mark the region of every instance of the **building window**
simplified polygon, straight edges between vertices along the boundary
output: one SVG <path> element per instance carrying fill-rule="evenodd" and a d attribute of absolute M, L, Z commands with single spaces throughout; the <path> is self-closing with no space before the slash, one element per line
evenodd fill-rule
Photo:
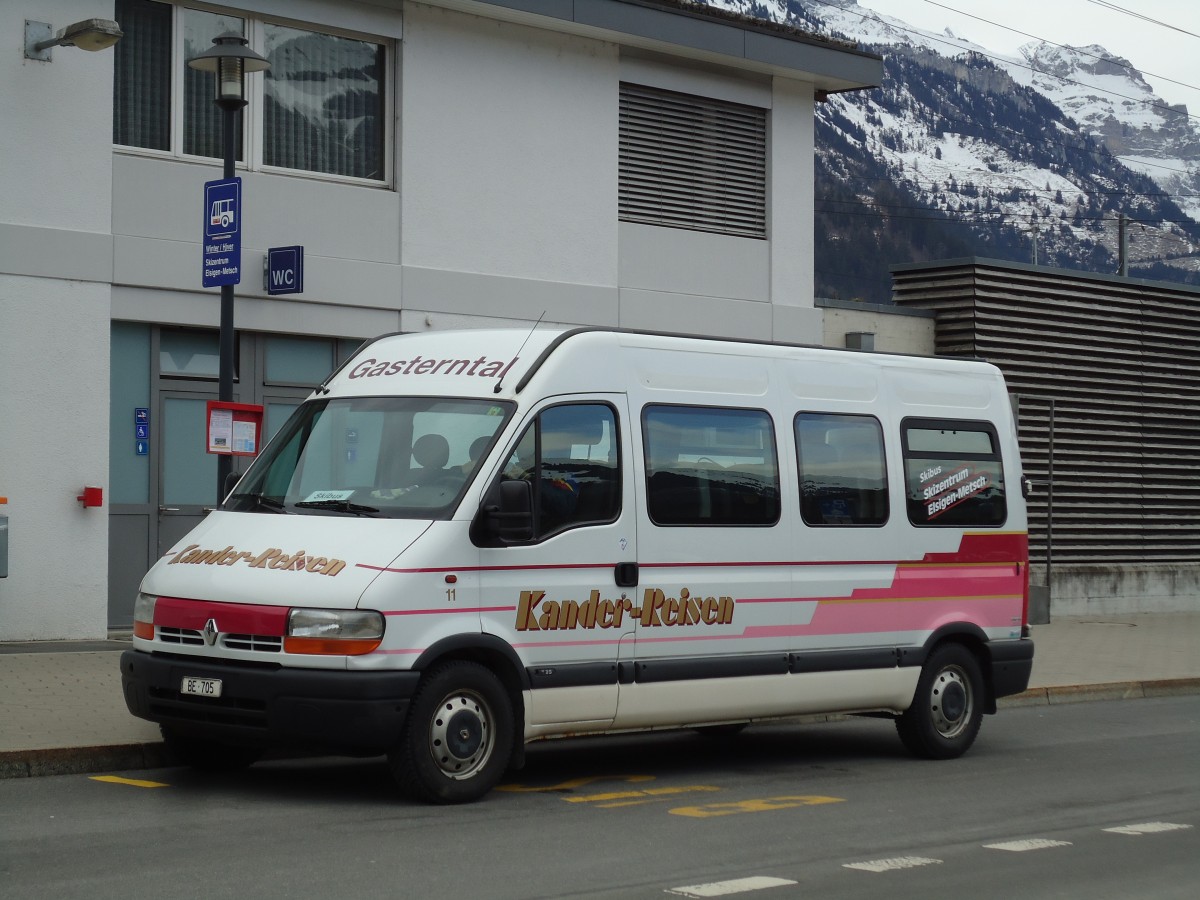
<path fill-rule="evenodd" d="M 212 38 L 228 30 L 245 35 L 251 48 L 270 59 L 271 67 L 262 77 L 248 77 L 244 135 L 236 137 L 237 157 L 253 169 L 276 168 L 379 182 L 387 180 L 386 142 L 387 54 L 385 45 L 370 40 L 145 0 L 117 0 L 115 16 L 126 36 L 116 45 L 114 81 L 114 142 L 118 146 L 218 159 L 222 153 L 221 112 L 213 101 L 213 75 L 188 68 L 185 60 L 212 47 Z"/>
<path fill-rule="evenodd" d="M 114 144 L 166 151 L 171 149 L 170 99 L 172 84 L 171 50 L 173 8 L 167 4 L 145 0 L 118 0 L 115 13 L 125 37 L 115 46 L 114 97 Z"/>
<path fill-rule="evenodd" d="M 766 239 L 766 109 L 627 83 L 620 84 L 619 135 L 619 219 L 624 221 L 760 239 Z"/>
<path fill-rule="evenodd" d="M 384 179 L 383 138 L 383 79 L 385 67 L 384 47 L 369 42 L 281 26 L 265 24 L 265 54 L 272 63 L 264 78 L 264 136 L 263 159 L 264 165 L 377 180 Z"/>
<path fill-rule="evenodd" d="M 312 387 L 319 384 L 328 377 L 334 367 L 335 345 L 332 340 L 284 336 L 267 336 L 266 343 L 265 383 L 270 384 L 282 384 Z"/>
<path fill-rule="evenodd" d="M 780 484 L 772 421 L 763 410 L 647 405 L 643 412 L 643 430 L 647 486 L 647 502 L 650 519 L 659 526 L 770 526 L 780 519 Z"/>
<path fill-rule="evenodd" d="M 213 73 L 199 71 L 186 66 L 186 60 L 213 48 L 212 38 L 227 32 L 233 32 L 246 36 L 246 24 L 244 18 L 184 8 L 178 8 L 183 20 L 184 51 L 177 67 L 183 78 L 183 154 L 219 158 L 223 155 L 223 114 L 214 101 L 215 86 Z M 235 154 L 238 161 L 244 161 L 242 137 L 240 131 L 235 137 Z M 255 79 L 247 77 L 247 88 L 249 92 Z M 239 128 L 244 117 L 239 115 L 236 119 Z"/>
<path fill-rule="evenodd" d="M 902 424 L 902 433 L 909 519 L 915 525 L 959 527 L 1001 526 L 1006 521 L 1007 513 L 1002 461 L 995 429 L 987 422 L 931 419 L 906 419 Z"/>
<path fill-rule="evenodd" d="M 883 525 L 888 521 L 889 507 L 883 435 L 879 422 L 872 416 L 816 413 L 806 413 L 796 415 L 795 424 L 801 491 L 800 502 L 803 521 L 810 526 Z"/>
<path fill-rule="evenodd" d="M 160 334 L 159 364 L 160 374 L 164 376 L 191 378 L 216 379 L 219 375 L 219 335 L 217 331 L 177 330 L 164 328 Z M 235 367 L 238 355 L 234 352 Z"/>

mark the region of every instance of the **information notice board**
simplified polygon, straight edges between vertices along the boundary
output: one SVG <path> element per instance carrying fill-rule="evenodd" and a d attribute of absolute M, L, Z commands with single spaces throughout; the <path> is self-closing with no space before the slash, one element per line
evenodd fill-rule
<path fill-rule="evenodd" d="M 207 402 L 206 421 L 206 452 L 212 454 L 223 454 L 241 456 L 256 456 L 261 446 L 261 435 L 264 409 L 262 405 L 236 403 L 211 400 Z"/>

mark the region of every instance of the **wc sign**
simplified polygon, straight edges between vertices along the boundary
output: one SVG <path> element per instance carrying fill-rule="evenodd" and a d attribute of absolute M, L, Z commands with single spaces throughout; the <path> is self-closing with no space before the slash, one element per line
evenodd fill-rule
<path fill-rule="evenodd" d="M 299 293 L 303 291 L 303 246 L 290 246 L 268 249 L 264 265 L 264 288 L 269 295 Z"/>

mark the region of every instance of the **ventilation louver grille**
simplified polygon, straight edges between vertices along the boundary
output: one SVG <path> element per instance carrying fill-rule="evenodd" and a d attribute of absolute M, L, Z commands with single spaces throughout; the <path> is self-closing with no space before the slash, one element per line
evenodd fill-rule
<path fill-rule="evenodd" d="M 636 85 L 620 84 L 619 149 L 619 218 L 624 221 L 762 239 L 766 237 L 766 109 Z"/>

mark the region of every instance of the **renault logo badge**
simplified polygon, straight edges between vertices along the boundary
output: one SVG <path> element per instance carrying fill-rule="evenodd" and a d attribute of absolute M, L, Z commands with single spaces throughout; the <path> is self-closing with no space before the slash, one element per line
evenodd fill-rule
<path fill-rule="evenodd" d="M 219 633 L 217 624 L 214 618 L 210 618 L 206 623 L 202 633 L 205 643 L 209 646 L 214 646 Z"/>

